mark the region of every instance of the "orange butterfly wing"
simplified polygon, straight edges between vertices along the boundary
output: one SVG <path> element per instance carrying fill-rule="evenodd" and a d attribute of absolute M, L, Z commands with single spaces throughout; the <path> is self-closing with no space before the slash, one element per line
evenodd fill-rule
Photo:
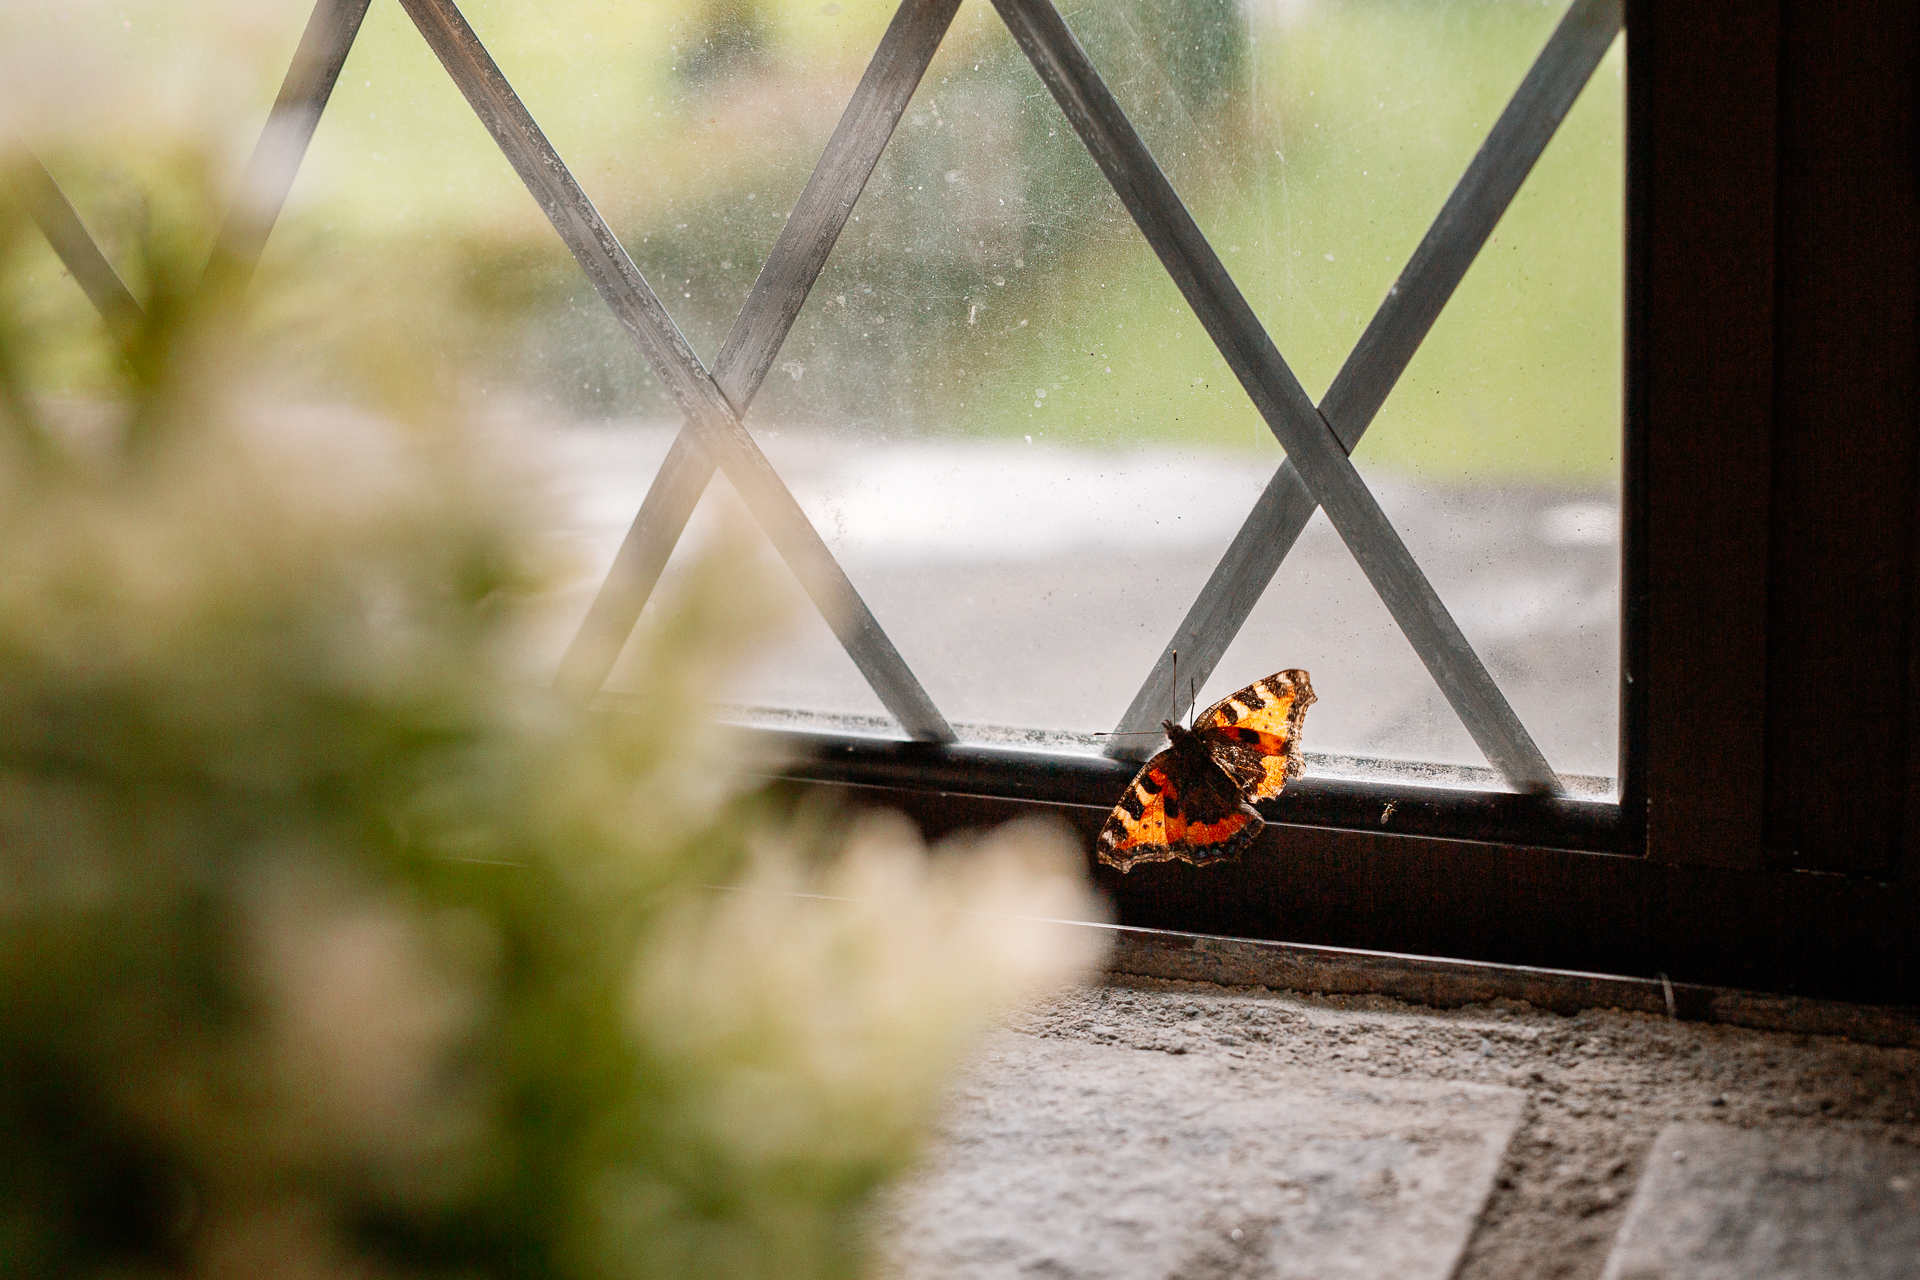
<path fill-rule="evenodd" d="M 1227 779 L 1184 778 L 1172 751 L 1163 751 L 1146 762 L 1109 816 L 1097 839 L 1098 859 L 1124 872 L 1143 862 L 1179 860 L 1198 866 L 1236 855 L 1264 827 L 1264 820 L 1250 807 L 1227 794 Z"/>
<path fill-rule="evenodd" d="M 1289 668 L 1245 687 L 1210 707 L 1195 723 L 1194 732 L 1204 741 L 1218 764 L 1241 788 L 1248 801 L 1268 799 L 1280 794 L 1289 778 L 1298 776 L 1303 766 L 1301 737 L 1306 709 L 1316 701 L 1307 671 Z"/>

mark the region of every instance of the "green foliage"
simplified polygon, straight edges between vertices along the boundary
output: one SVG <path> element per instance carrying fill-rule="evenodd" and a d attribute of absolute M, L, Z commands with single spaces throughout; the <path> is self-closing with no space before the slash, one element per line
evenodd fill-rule
<path fill-rule="evenodd" d="M 1120 447 L 1168 442 L 1279 455 L 1268 431 L 988 4 L 964 4 L 796 325 L 753 415 L 769 428 L 813 426 L 873 436 L 972 434 Z M 1103 0 L 1062 10 L 1309 392 L 1323 393 L 1565 8 L 1508 0 Z M 641 6 L 616 0 L 471 0 L 464 11 L 701 355 L 713 359 L 894 7 L 888 0 L 658 0 Z M 321 127 L 266 270 L 324 264 L 323 286 L 296 270 L 302 288 L 327 294 L 344 281 L 421 329 L 501 398 L 579 418 L 676 418 L 676 412 L 397 5 L 374 5 Z M 1621 396 L 1624 50 L 1616 47 L 1574 108 L 1360 447 L 1360 463 L 1439 479 L 1589 485 L 1617 479 Z M 38 318 L 45 366 L 69 389 L 95 389 L 107 371 L 78 339 L 85 303 L 70 297 Z M 66 171 L 110 238 L 132 222 L 110 175 Z M 145 55 L 154 65 L 175 58 L 185 24 L 153 15 L 181 0 L 128 0 L 135 30 L 173 33 Z M 304 348 L 318 364 L 337 334 L 323 333 Z"/>
<path fill-rule="evenodd" d="M 145 319 L 122 353 L 95 327 L 118 397 L 58 403 L 35 393 L 24 295 L 0 297 L 0 1074 L 0 1260 L 17 1277 L 420 1275 L 521 1277 L 844 1276 L 863 1267 L 862 1222 L 875 1191 L 911 1164 L 952 1064 L 1006 1002 L 1084 967 L 1088 944 L 1012 917 L 1088 915 L 1075 849 L 1052 833 L 1021 831 L 929 857 L 901 824 L 794 811 L 745 782 L 740 747 L 700 715 L 709 690 L 773 623 L 743 542 L 719 545 L 635 642 L 642 679 L 618 715 L 584 708 L 556 695 L 529 654 L 560 571 L 518 459 L 462 422 L 457 391 L 418 334 L 381 326 L 364 338 L 354 407 L 288 405 L 229 286 L 199 270 L 212 225 L 205 164 L 174 164 L 181 199 L 138 240 Z M 31 224 L 12 200 L 0 207 L 0 263 L 35 251 Z"/>

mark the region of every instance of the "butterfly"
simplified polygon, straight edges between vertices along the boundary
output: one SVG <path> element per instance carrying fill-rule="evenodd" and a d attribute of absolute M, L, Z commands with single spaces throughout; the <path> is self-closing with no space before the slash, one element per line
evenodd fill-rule
<path fill-rule="evenodd" d="M 1168 720 L 1162 724 L 1171 744 L 1146 762 L 1111 813 L 1097 838 L 1098 859 L 1124 873 L 1142 862 L 1178 860 L 1199 866 L 1237 856 L 1266 824 L 1250 802 L 1274 797 L 1302 770 L 1301 736 L 1306 708 L 1316 700 L 1306 671 L 1290 668 L 1237 691 L 1208 708 L 1188 729 Z"/>

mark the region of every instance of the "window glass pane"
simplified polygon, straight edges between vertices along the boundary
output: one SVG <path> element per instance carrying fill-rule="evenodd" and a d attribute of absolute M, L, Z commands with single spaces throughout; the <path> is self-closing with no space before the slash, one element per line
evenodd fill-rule
<path fill-rule="evenodd" d="M 988 6 L 964 9 L 752 413 L 755 429 L 942 710 L 972 735 L 1003 727 L 1110 729 L 1282 456 L 1242 391 Z M 1614 49 L 1356 453 L 1362 471 L 1553 764 L 1564 772 L 1611 775 L 1615 753 L 1621 236 L 1621 62 Z M 1311 394 L 1322 393 L 1559 18 L 1562 5 L 1302 2 L 1258 7 L 1184 0 L 1073 6 L 1063 10 Z M 1323 516 L 1317 517 L 1199 699 L 1203 702 L 1284 665 L 1309 667 L 1320 693 L 1307 740 L 1319 751 L 1478 764 L 1481 757 Z M 823 626 L 771 658 L 739 694 L 749 704 L 875 715 L 880 708 Z"/>
<path fill-rule="evenodd" d="M 462 11 L 529 110 L 705 360 L 711 361 L 890 15 L 884 8 L 856 4 L 845 15 L 741 3 L 631 4 L 605 0 L 467 0 Z M 364 270 L 382 295 L 421 308 L 420 322 L 447 330 L 465 372 L 505 415 L 547 430 L 577 425 L 658 427 L 674 408 L 398 4 L 375 4 L 316 137 L 274 253 L 327 253 L 347 271 Z"/>
<path fill-rule="evenodd" d="M 1561 771 L 1611 776 L 1617 759 L 1619 524 L 1623 203 L 1623 45 L 1616 42 L 1363 440 L 1355 459 L 1423 567 L 1550 761 Z M 1349 118 L 1339 128 L 1364 183 L 1388 171 L 1385 187 L 1300 211 L 1302 220 L 1359 209 L 1350 232 L 1369 231 L 1389 200 L 1420 192 L 1395 219 L 1397 237 L 1374 289 L 1381 294 L 1466 161 L 1458 144 L 1476 145 L 1560 13 L 1523 5 L 1347 6 L 1300 8 L 1344 41 L 1364 39 L 1380 51 L 1369 64 L 1349 42 L 1333 64 L 1382 68 L 1384 82 L 1344 93 Z M 1312 651 L 1317 688 L 1365 689 L 1368 697 L 1316 706 L 1312 745 L 1331 750 L 1468 763 L 1482 759 L 1328 525 L 1318 515 L 1222 666 L 1221 690 L 1262 663 L 1268 646 Z M 1365 321 L 1364 285 L 1352 276 L 1302 289 L 1292 319 L 1269 301 L 1290 287 L 1281 280 L 1266 295 L 1241 278 L 1311 393 L 1322 391 L 1340 357 L 1316 346 L 1315 325 L 1339 322 L 1341 355 Z M 1366 259 L 1374 235 L 1349 234 L 1347 248 L 1331 244 L 1317 256 L 1330 273 L 1345 255 Z M 1424 48 L 1385 37 L 1388 21 L 1427 31 Z M 1484 59 L 1462 82 L 1450 71 Z M 1298 245 L 1298 262 L 1312 262 L 1314 245 Z"/>
<path fill-rule="evenodd" d="M 968 737 L 1091 733 L 1112 728 L 1284 455 L 987 2 L 965 3 L 750 412 L 748 424 L 940 708 Z M 1615 45 L 1357 450 L 1356 463 L 1555 768 L 1610 776 L 1616 752 L 1623 50 Z M 1561 0 L 1067 0 L 1065 15 L 1311 396 L 1322 394 L 1565 9 Z M 370 308 L 427 332 L 488 414 L 539 441 L 568 500 L 585 572 L 551 643 L 557 657 L 680 424 L 671 404 L 397 4 L 374 4 L 261 269 L 273 304 L 266 318 L 292 395 L 329 396 Z M 462 9 L 703 358 L 711 363 L 893 10 L 884 0 L 469 0 Z M 1319 693 L 1307 745 L 1326 753 L 1479 764 L 1481 757 L 1323 516 L 1316 516 L 1198 698 L 1204 702 L 1282 666 L 1308 667 Z M 197 38 L 254 69 L 245 76 L 194 72 L 185 83 L 218 83 L 235 156 L 244 156 L 306 11 L 269 5 L 238 37 L 197 9 L 167 34 L 155 3 L 84 10 L 122 61 L 174 69 L 206 66 L 173 46 Z M 738 685 L 734 700 L 760 717 L 883 717 L 850 660 L 795 588 L 795 631 Z M 110 178 L 62 174 L 109 242 L 115 197 Z M 692 526 L 696 541 L 733 497 L 717 479 Z M 84 301 L 71 289 L 45 326 L 78 325 Z M 60 376 L 78 388 L 107 375 L 72 361 Z"/>

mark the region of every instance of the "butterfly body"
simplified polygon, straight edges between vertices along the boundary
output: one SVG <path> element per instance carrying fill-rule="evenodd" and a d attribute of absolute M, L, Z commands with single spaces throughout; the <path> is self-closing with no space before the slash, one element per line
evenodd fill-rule
<path fill-rule="evenodd" d="M 1170 746 L 1150 759 L 1136 775 L 1100 832 L 1096 849 L 1100 860 L 1125 872 L 1141 862 L 1179 860 L 1199 866 L 1237 856 L 1266 824 L 1251 802 L 1276 796 L 1302 767 L 1300 736 L 1306 709 L 1315 700 L 1306 671 L 1280 671 L 1221 700 L 1196 719 L 1191 729 L 1165 721 Z"/>

